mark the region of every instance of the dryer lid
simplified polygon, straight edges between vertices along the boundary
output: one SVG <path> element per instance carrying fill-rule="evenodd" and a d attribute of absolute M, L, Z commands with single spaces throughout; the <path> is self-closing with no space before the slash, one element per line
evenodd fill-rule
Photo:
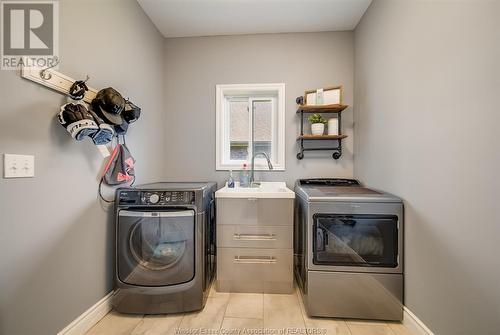
<path fill-rule="evenodd" d="M 359 181 L 352 179 L 303 179 L 298 181 L 295 190 L 296 194 L 309 201 L 322 201 L 338 201 L 361 202 L 402 202 L 399 198 L 390 194 L 383 192 L 367 188 L 360 185 Z"/>

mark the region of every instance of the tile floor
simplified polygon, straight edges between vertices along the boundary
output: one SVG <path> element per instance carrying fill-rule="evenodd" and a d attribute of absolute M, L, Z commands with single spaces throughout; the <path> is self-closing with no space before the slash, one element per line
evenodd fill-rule
<path fill-rule="evenodd" d="M 138 316 L 126 315 L 112 312 L 107 315 L 89 331 L 86 335 L 166 335 L 171 334 L 186 335 L 324 335 L 413 335 L 402 324 L 397 323 L 343 320 L 339 319 L 309 318 L 305 313 L 298 291 L 291 295 L 276 294 L 219 293 L 212 287 L 205 308 L 198 312 L 171 315 L 149 316 Z M 285 333 L 278 331 L 286 327 L 289 331 Z M 303 329 L 308 329 L 307 334 Z"/>

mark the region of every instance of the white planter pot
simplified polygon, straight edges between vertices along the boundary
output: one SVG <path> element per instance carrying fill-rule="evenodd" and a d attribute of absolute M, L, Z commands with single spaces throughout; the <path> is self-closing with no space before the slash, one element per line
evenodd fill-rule
<path fill-rule="evenodd" d="M 311 124 L 311 131 L 312 135 L 322 135 L 324 134 L 324 130 L 325 126 L 323 123 L 313 123 L 315 124 Z"/>

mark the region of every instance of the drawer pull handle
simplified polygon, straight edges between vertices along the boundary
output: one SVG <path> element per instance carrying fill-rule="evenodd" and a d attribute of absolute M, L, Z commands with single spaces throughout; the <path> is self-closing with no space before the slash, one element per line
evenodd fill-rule
<path fill-rule="evenodd" d="M 263 240 L 276 240 L 276 235 L 274 234 L 234 234 L 233 237 L 234 240 L 250 240 L 254 241 Z"/>
<path fill-rule="evenodd" d="M 234 259 L 234 263 L 255 264 L 271 264 L 276 263 L 276 258 L 273 256 L 235 256 Z"/>

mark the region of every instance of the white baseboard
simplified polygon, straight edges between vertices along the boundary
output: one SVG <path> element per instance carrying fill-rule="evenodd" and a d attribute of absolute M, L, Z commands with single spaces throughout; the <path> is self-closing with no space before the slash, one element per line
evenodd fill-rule
<path fill-rule="evenodd" d="M 99 301 L 74 320 L 67 326 L 56 335 L 83 335 L 98 322 L 107 314 L 111 311 L 112 307 L 111 302 L 114 291 L 112 291 L 104 297 Z"/>
<path fill-rule="evenodd" d="M 418 335 L 435 335 L 413 312 L 406 307 L 404 307 L 403 310 L 403 322 L 404 326 L 410 330 L 413 334 Z"/>

